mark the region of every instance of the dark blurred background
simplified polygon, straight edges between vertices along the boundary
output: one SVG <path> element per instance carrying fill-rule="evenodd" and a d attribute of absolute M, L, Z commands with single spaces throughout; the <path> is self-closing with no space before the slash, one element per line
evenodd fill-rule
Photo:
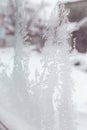
<path fill-rule="evenodd" d="M 43 37 L 44 30 L 45 30 L 47 26 L 48 16 L 49 15 L 48 10 L 51 8 L 50 3 L 50 2 L 43 1 L 39 4 L 35 4 L 35 2 L 27 2 L 26 0 L 25 4 L 24 11 L 21 11 L 20 16 L 20 20 L 24 21 L 24 24 L 20 26 L 24 26 L 23 27 L 22 33 L 24 30 L 23 37 L 26 45 L 27 44 L 37 44 L 37 51 L 38 50 L 39 50 L 38 48 L 40 48 L 44 46 L 45 39 Z M 0 47 L 9 47 L 13 46 L 14 37 L 15 31 L 15 24 L 16 18 L 15 20 L 16 10 L 16 6 L 14 1 L 12 0 L 8 0 L 5 2 L 4 2 L 1 0 L 0 7 Z M 72 1 L 72 0 L 69 1 L 65 0 L 64 2 L 66 6 L 66 8 L 69 8 L 70 10 L 69 18 L 70 22 L 75 23 L 73 22 L 78 22 L 85 18 L 87 15 L 87 0 L 82 0 L 78 1 L 76 0 Z M 72 47 L 73 45 L 73 39 L 76 39 L 76 48 L 79 52 L 83 53 L 87 52 L 87 22 L 82 26 L 81 26 L 79 30 L 73 32 L 72 41 Z M 25 18 L 23 12 L 25 12 L 26 16 Z"/>

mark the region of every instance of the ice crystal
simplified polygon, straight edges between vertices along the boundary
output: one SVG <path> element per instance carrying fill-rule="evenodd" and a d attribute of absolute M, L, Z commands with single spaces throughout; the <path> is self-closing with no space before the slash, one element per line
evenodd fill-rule
<path fill-rule="evenodd" d="M 58 2 L 50 18 L 48 28 L 46 34 L 47 40 L 44 47 L 42 51 L 42 57 L 41 62 L 43 67 L 43 71 L 39 77 L 38 79 L 38 72 L 36 72 L 36 76 L 35 80 L 30 81 L 30 88 L 32 91 L 33 95 L 31 96 L 30 97 L 31 102 L 30 104 L 31 122 L 35 124 L 38 129 L 43 130 L 74 130 L 77 128 L 76 127 L 74 119 L 73 105 L 72 98 L 73 88 L 71 76 L 70 77 L 71 71 L 70 57 L 69 50 L 70 48 L 68 40 L 70 36 L 70 35 L 67 29 L 67 25 L 69 21 L 68 22 L 67 16 L 68 12 L 65 9 L 64 5 L 63 5 L 59 2 Z M 34 107 L 35 105 L 35 109 Z"/>

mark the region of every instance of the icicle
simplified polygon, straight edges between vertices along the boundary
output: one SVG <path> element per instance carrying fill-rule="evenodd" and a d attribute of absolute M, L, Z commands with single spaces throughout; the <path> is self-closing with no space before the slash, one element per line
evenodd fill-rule
<path fill-rule="evenodd" d="M 26 73 L 28 68 L 28 67 L 25 70 L 24 66 L 25 68 L 25 62 L 27 62 L 26 65 L 27 67 L 28 65 L 28 61 L 25 60 L 28 58 L 28 57 L 25 52 L 24 43 L 24 41 L 20 31 L 21 31 L 20 21 L 19 16 L 20 13 L 19 12 L 20 8 L 19 7 L 20 1 L 18 1 L 16 0 L 16 9 L 17 7 L 16 12 L 17 10 L 16 15 L 16 28 L 15 33 L 14 48 L 14 66 L 13 71 L 11 77 L 11 81 L 12 85 L 10 89 L 11 93 L 10 92 L 11 102 L 10 100 L 11 104 L 11 108 L 13 108 L 12 112 L 13 110 L 17 115 L 22 116 L 20 117 L 28 120 L 28 106 L 29 102 L 28 98 L 29 98 L 27 90 L 28 80 L 28 73 Z"/>
<path fill-rule="evenodd" d="M 47 36 L 47 41 L 45 44 L 45 46 L 43 52 L 44 52 L 43 55 L 44 56 L 43 61 L 45 61 L 44 68 L 44 70 L 48 70 L 48 75 L 46 79 L 46 82 L 41 82 L 42 86 L 47 86 L 48 89 L 50 93 L 51 97 L 53 97 L 53 99 L 51 99 L 53 102 L 53 106 L 51 103 L 50 106 L 54 112 L 54 119 L 51 114 L 50 118 L 52 117 L 54 124 L 52 125 L 50 124 L 51 130 L 51 128 L 57 130 L 57 129 L 62 130 L 76 130 L 75 117 L 74 118 L 75 113 L 74 112 L 74 108 L 72 99 L 73 91 L 73 85 L 71 77 L 71 71 L 70 56 L 69 51 L 70 47 L 68 41 L 70 35 L 67 29 L 68 22 L 67 15 L 68 14 L 66 10 L 65 9 L 64 5 L 63 5 L 60 3 L 58 3 L 52 15 L 51 16 L 48 30 L 46 34 Z M 47 101 L 50 102 L 52 102 L 48 99 L 47 97 Z M 48 120 L 50 120 L 49 118 Z M 48 106 L 49 108 L 49 105 Z M 50 114 L 50 111 L 49 112 Z"/>

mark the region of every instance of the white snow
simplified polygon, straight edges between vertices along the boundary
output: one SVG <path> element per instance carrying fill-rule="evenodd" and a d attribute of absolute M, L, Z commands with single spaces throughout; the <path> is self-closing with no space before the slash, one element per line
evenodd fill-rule
<path fill-rule="evenodd" d="M 4 123 L 4 124 L 8 129 L 15 130 L 36 130 L 32 127 L 28 125 L 30 124 L 27 123 L 22 119 L 16 115 L 8 111 L 8 110 L 1 107 L 0 108 L 0 121 Z"/>
<path fill-rule="evenodd" d="M 74 62 L 80 62 L 81 65 L 76 67 L 73 67 L 72 70 L 72 76 L 75 82 L 76 94 L 75 92 L 74 99 L 75 101 L 78 105 L 78 110 L 81 112 L 87 113 L 87 70 L 86 72 L 87 68 L 87 54 L 80 54 L 78 53 L 74 60 Z"/>
<path fill-rule="evenodd" d="M 81 54 L 77 53 L 74 58 L 73 63 L 77 62 L 75 61 L 80 61 L 81 63 L 81 65 L 76 67 L 72 66 L 72 75 L 75 85 L 74 101 L 78 112 L 79 112 L 78 125 L 78 130 L 86 130 L 87 126 L 86 124 L 87 120 L 87 72 L 85 71 L 87 68 L 87 54 Z M 3 108 L 3 110 L 0 106 L 0 120 L 4 121 L 5 124 L 10 128 L 12 128 L 12 130 L 28 130 L 27 128 L 31 127 L 29 126 L 28 126 L 26 122 L 24 122 L 22 118 L 21 120 L 19 116 L 18 118 L 14 113 L 10 113 L 7 109 Z M 7 67 L 7 65 L 9 62 L 9 61 L 13 55 L 13 50 L 10 48 L 6 48 L 8 49 L 0 49 L 0 60 L 1 64 L 3 62 Z M 33 68 L 34 70 L 32 71 L 31 69 L 32 72 L 32 77 L 31 75 L 32 79 L 35 71 L 35 69 L 39 69 L 40 66 L 40 70 L 42 69 L 40 63 L 40 57 L 38 53 L 37 56 L 35 52 L 34 52 L 30 61 L 31 62 L 30 65 L 31 65 L 30 68 L 34 67 Z M 11 74 L 12 65 L 13 67 L 12 63 L 8 65 L 11 67 L 9 67 L 8 72 L 10 72 Z M 17 121 L 15 118 L 17 117 Z M 5 103 L 6 102 L 2 103 L 5 104 Z"/>
<path fill-rule="evenodd" d="M 75 85 L 75 91 L 73 96 L 74 102 L 76 106 L 77 110 L 79 114 L 78 125 L 78 130 L 86 130 L 87 126 L 86 124 L 87 118 L 87 93 L 87 73 L 84 71 L 87 70 L 87 59 L 86 61 L 87 54 L 82 55 L 77 53 L 74 58 L 74 62 L 80 60 L 82 64 L 80 67 L 76 67 L 72 66 L 72 77 L 74 81 Z M 3 103 L 2 109 L 0 106 L 0 120 L 6 124 L 6 126 L 12 130 L 37 130 L 29 126 L 29 125 L 24 119 L 17 115 L 15 115 L 15 113 L 11 111 L 11 112 L 9 112 L 10 110 L 8 110 L 5 108 L 3 106 L 6 106 L 7 102 L 3 102 Z M 5 66 L 5 70 L 6 69 L 9 76 L 10 76 L 11 73 L 13 68 L 13 50 L 12 48 L 8 48 L 6 49 L 0 49 L 0 64 L 4 63 L 4 67 L 3 64 L 1 68 L 0 69 L 0 73 Z M 40 63 L 40 54 L 39 54 L 35 52 L 31 55 L 30 59 L 29 68 L 31 71 L 30 77 L 32 81 L 33 77 L 34 78 L 36 70 L 39 70 L 41 74 L 42 69 L 42 65 Z M 53 1 L 47 0 L 43 0 L 50 4 L 50 7 L 52 8 L 47 7 L 49 8 L 47 9 L 49 13 L 48 15 L 50 15 L 51 10 L 53 9 L 55 4 L 56 4 L 57 0 Z M 41 1 L 42 0 L 34 1 L 36 0 L 32 0 L 32 2 L 39 4 Z M 62 2 L 68 2 L 66 0 L 62 0 Z M 71 24 L 69 28 L 69 29 L 73 28 Z M 20 109 L 20 106 L 16 106 L 19 107 Z M 74 23 L 73 26 L 75 26 Z M 10 96 L 9 98 L 11 98 Z M 10 109 L 12 109 L 11 107 Z"/>

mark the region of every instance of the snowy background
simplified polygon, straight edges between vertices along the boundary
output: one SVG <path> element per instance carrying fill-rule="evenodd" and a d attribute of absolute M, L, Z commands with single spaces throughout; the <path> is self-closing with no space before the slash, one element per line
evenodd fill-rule
<path fill-rule="evenodd" d="M 87 128 L 87 56 L 86 52 L 85 54 L 78 53 L 80 52 L 75 52 L 74 57 L 73 55 L 72 70 L 72 77 L 74 82 L 75 88 L 74 86 L 75 90 L 73 97 L 74 102 L 78 113 L 78 130 L 86 130 Z M 11 71 L 12 73 L 13 64 L 13 60 L 12 58 L 14 54 L 13 52 L 13 48 L 12 47 L 8 47 L 6 48 L 0 48 L 0 62 L 1 68 L 0 66 L 0 71 L 1 73 L 5 66 L 5 68 L 7 73 L 10 76 Z M 29 67 L 31 67 L 33 71 L 32 73 L 34 73 L 35 69 L 39 68 L 40 69 L 41 67 L 39 59 L 39 56 L 35 54 L 32 56 L 32 60 L 30 62 L 31 66 Z M 58 0 L 53 1 L 51 0 L 47 1 L 49 0 L 44 0 L 44 2 L 48 3 L 50 5 L 50 9 L 49 7 L 45 10 L 48 12 L 46 16 L 47 18 L 49 17 L 52 10 L 54 8 L 57 1 Z M 8 119 L 8 114 L 4 112 L 3 111 L 2 109 L 0 114 L 1 118 L 0 116 L 1 119 L 2 115 L 6 114 L 7 116 L 7 121 Z M 32 0 L 32 3 L 37 4 L 38 4 L 42 1 L 40 0 L 36 0 L 38 1 Z M 26 128 L 23 128 L 19 125 L 20 123 L 18 124 L 19 129 L 23 130 Z M 67 2 L 67 0 L 62 0 L 63 2 Z M 2 2 L 2 4 L 5 4 L 5 2 Z M 11 118 L 14 119 L 11 116 L 10 120 L 11 122 Z M 7 123 L 5 120 L 3 121 Z M 24 124 L 24 126 L 28 126 L 26 125 Z M 4 67 L 3 66 L 2 64 L 4 64 Z M 17 129 L 16 127 L 14 130 Z M 15 125 L 14 123 L 13 126 Z M 11 125 L 10 127 L 12 127 Z M 27 128 L 25 129 L 27 130 Z M 33 78 L 33 75 L 32 76 Z M 15 119 L 14 120 L 15 122 Z"/>
<path fill-rule="evenodd" d="M 76 108 L 78 113 L 78 130 L 86 130 L 87 126 L 87 57 L 86 59 L 87 55 L 87 54 L 81 54 L 77 52 L 75 52 L 75 56 L 73 57 L 72 70 L 72 76 L 74 83 L 75 87 L 73 88 L 75 88 L 75 92 L 74 93 L 73 98 L 75 105 Z M 10 65 L 9 62 L 11 59 L 13 55 L 13 50 L 8 48 L 6 49 L 0 49 L 0 59 L 1 63 L 5 63 L 4 64 L 7 68 L 7 69 L 8 76 L 10 72 L 11 74 L 13 64 L 12 63 L 11 61 Z M 31 73 L 34 74 L 35 69 L 39 69 L 39 71 L 41 67 L 39 57 L 38 55 L 33 55 L 32 58 L 30 65 L 31 65 L 30 68 L 32 68 L 33 72 Z M 3 66 L 0 70 L 1 72 L 4 69 Z M 34 75 L 30 76 L 33 77 L 33 76 Z M 9 64 L 9 66 L 7 65 Z"/>

